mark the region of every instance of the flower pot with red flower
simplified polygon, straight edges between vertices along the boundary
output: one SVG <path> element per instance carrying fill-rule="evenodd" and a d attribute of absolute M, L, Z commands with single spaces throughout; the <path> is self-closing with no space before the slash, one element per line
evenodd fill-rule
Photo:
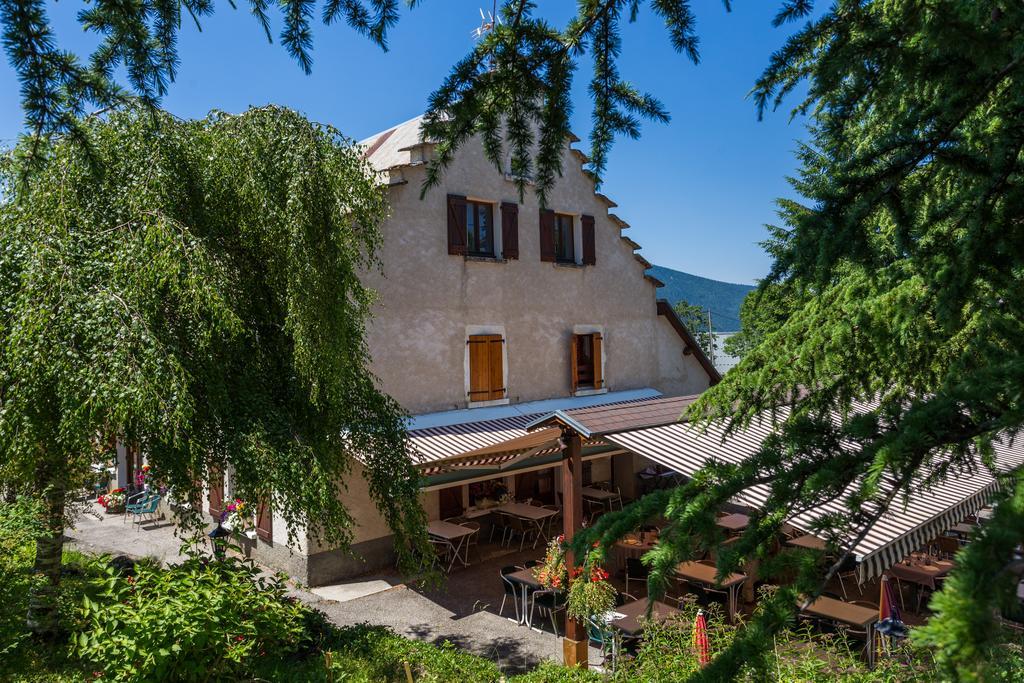
<path fill-rule="evenodd" d="M 105 510 L 106 514 L 123 514 L 125 511 L 127 492 L 125 488 L 121 487 L 99 496 L 97 501 Z"/>
<path fill-rule="evenodd" d="M 256 535 L 256 531 L 253 524 L 251 506 L 240 498 L 236 498 L 227 505 L 222 513 L 222 522 L 228 526 L 236 535 L 243 536 L 250 539 L 254 539 Z"/>
<path fill-rule="evenodd" d="M 565 564 L 564 534 L 548 542 L 545 556 L 541 562 L 533 568 L 533 575 L 544 589 L 561 590 L 565 588 L 568 576 Z"/>
<path fill-rule="evenodd" d="M 609 581 L 609 573 L 600 565 L 603 558 L 600 552 L 595 551 L 588 556 L 583 566 L 572 568 L 567 607 L 567 617 L 584 622 L 591 620 L 602 620 L 615 606 L 617 591 Z"/>

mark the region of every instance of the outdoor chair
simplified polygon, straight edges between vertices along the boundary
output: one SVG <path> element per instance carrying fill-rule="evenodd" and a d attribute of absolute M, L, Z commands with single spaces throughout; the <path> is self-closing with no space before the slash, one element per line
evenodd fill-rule
<path fill-rule="evenodd" d="M 528 560 L 519 565 L 521 569 L 531 569 L 541 564 L 540 560 Z"/>
<path fill-rule="evenodd" d="M 608 500 L 609 509 L 613 509 L 617 505 L 620 512 L 624 506 L 620 488 L 616 486 L 613 490 L 616 495 Z"/>
<path fill-rule="evenodd" d="M 616 607 L 620 607 L 625 604 L 632 602 L 636 602 L 637 598 L 633 595 L 625 591 L 621 591 L 616 593 L 616 597 L 615 602 Z"/>
<path fill-rule="evenodd" d="M 547 535 L 550 536 L 557 535 L 562 525 L 562 513 L 561 509 L 555 505 L 547 504 L 540 506 L 546 510 L 552 510 L 556 513 L 547 519 Z"/>
<path fill-rule="evenodd" d="M 491 527 L 491 532 L 489 536 L 489 542 L 493 542 L 494 532 L 499 529 L 501 530 L 501 538 L 500 543 L 504 545 L 506 536 L 509 532 L 508 515 L 497 510 L 495 513 L 494 521 Z"/>
<path fill-rule="evenodd" d="M 833 626 L 838 634 L 850 639 L 864 642 L 864 646 L 857 651 L 861 653 L 866 653 L 867 649 L 871 645 L 868 641 L 868 635 L 867 628 L 858 627 L 836 621 Z M 868 608 L 877 611 L 879 606 L 864 600 L 857 600 L 850 603 L 851 604 Z"/>
<path fill-rule="evenodd" d="M 844 600 L 848 600 L 848 596 L 846 586 L 846 580 L 851 580 L 856 588 L 858 596 L 862 596 L 863 594 L 860 584 L 857 580 L 856 576 L 857 564 L 856 560 L 853 556 L 848 555 L 839 568 L 836 574 L 840 585 Z"/>
<path fill-rule="evenodd" d="M 945 576 L 939 576 L 934 578 L 935 586 L 935 590 L 922 586 L 918 586 L 917 591 L 917 599 L 915 612 L 920 614 L 921 612 L 922 603 L 926 604 L 934 593 L 942 590 L 945 580 L 949 577 Z M 927 595 L 927 600 L 925 599 Z"/>
<path fill-rule="evenodd" d="M 596 519 L 605 511 L 605 507 L 602 502 L 584 498 L 582 502 L 584 510 L 584 514 L 589 524 L 593 524 Z"/>
<path fill-rule="evenodd" d="M 459 524 L 461 526 L 468 529 L 472 529 L 474 532 L 465 539 L 465 556 L 468 560 L 469 553 L 472 548 L 475 548 L 479 559 L 483 560 L 482 557 L 479 546 L 479 538 L 481 526 L 480 523 L 472 521 L 466 521 Z"/>
<path fill-rule="evenodd" d="M 461 516 L 456 516 L 450 517 L 443 519 L 444 522 L 461 525 L 468 521 L 466 517 L 459 515 Z"/>
<path fill-rule="evenodd" d="M 125 511 L 122 517 L 122 522 L 125 523 L 128 519 L 129 515 L 133 514 L 132 510 L 145 505 L 149 497 L 156 494 L 144 490 L 137 493 L 126 496 L 125 503 Z"/>
<path fill-rule="evenodd" d="M 527 522 L 519 517 L 513 516 L 509 516 L 508 520 L 510 532 L 509 533 L 509 545 L 514 540 L 517 535 L 520 539 L 520 545 L 519 550 L 522 550 L 528 539 L 533 538 L 535 543 L 536 537 L 536 529 L 532 523 Z"/>
<path fill-rule="evenodd" d="M 605 624 L 600 623 L 591 618 L 587 618 L 587 631 L 589 640 L 600 650 L 603 659 L 596 664 L 603 667 L 610 661 L 610 672 L 615 673 L 617 663 L 619 646 L 619 639 L 616 631 Z"/>
<path fill-rule="evenodd" d="M 960 543 L 957 538 L 948 536 L 941 536 L 936 539 L 935 545 L 938 557 L 945 559 L 952 559 L 960 549 Z"/>
<path fill-rule="evenodd" d="M 126 505 L 126 515 L 131 513 L 134 523 L 138 524 L 137 531 L 141 529 L 141 525 L 144 517 L 148 516 L 151 521 L 155 521 L 157 511 L 161 498 L 159 495 L 154 494 L 145 498 L 142 503 L 135 505 Z"/>
<path fill-rule="evenodd" d="M 500 571 L 501 579 L 503 584 L 504 592 L 503 598 L 499 610 L 499 616 L 502 616 L 506 601 L 510 598 L 512 599 L 517 622 L 520 620 L 519 610 L 520 598 L 520 586 L 509 579 L 507 575 L 520 571 L 518 566 L 504 566 Z"/>
<path fill-rule="evenodd" d="M 646 585 L 649 575 L 649 569 L 639 558 L 631 557 L 627 557 L 625 564 L 625 582 L 626 590 L 629 591 L 631 581 L 639 581 Z"/>
<path fill-rule="evenodd" d="M 528 624 L 532 627 L 532 621 L 535 610 L 539 608 L 542 614 L 546 612 L 550 619 L 553 630 L 556 636 L 559 636 L 556 619 L 556 614 L 565 610 L 565 606 L 562 592 L 557 590 L 535 590 L 531 596 Z"/>
<path fill-rule="evenodd" d="M 452 562 L 453 548 L 450 542 L 441 539 L 431 538 L 430 542 L 434 548 L 436 560 L 439 562 L 441 569 L 447 573 L 451 570 Z"/>

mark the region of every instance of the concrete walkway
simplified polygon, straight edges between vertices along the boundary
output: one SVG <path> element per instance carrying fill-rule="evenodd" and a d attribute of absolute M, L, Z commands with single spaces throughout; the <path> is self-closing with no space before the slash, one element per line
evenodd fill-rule
<path fill-rule="evenodd" d="M 507 674 L 519 673 L 533 668 L 546 659 L 562 661 L 562 640 L 551 633 L 528 628 L 497 614 L 502 592 L 494 559 L 453 573 L 446 585 L 437 590 L 423 591 L 409 587 L 394 575 L 373 575 L 340 584 L 309 589 L 293 586 L 292 595 L 325 614 L 336 625 L 343 626 L 364 623 L 387 626 L 404 637 L 438 644 L 448 641 L 461 649 L 495 661 Z M 141 529 L 130 522 L 123 524 L 121 516 L 105 516 L 101 510 L 96 514 L 85 514 L 78 519 L 74 528 L 67 530 L 68 547 L 94 554 L 122 554 L 138 558 L 151 557 L 165 564 L 183 560 L 173 524 L 165 522 L 147 524 Z M 519 562 L 519 555 L 539 555 L 539 549 L 504 557 L 504 563 Z M 599 653 L 591 648 L 591 662 L 601 661 Z M 507 604 L 504 614 L 513 616 L 514 610 Z"/>

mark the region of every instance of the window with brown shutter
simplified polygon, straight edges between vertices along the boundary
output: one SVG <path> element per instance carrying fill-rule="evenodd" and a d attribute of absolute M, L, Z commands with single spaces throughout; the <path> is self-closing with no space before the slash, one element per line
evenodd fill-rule
<path fill-rule="evenodd" d="M 467 202 L 465 196 L 448 194 L 447 199 L 447 231 L 448 253 L 452 255 L 466 255 L 467 226 Z"/>
<path fill-rule="evenodd" d="M 596 265 L 595 231 L 594 216 L 582 215 L 581 220 L 582 263 L 583 265 Z"/>
<path fill-rule="evenodd" d="M 503 340 L 501 335 L 473 335 L 468 338 L 470 383 L 468 399 L 472 402 L 498 400 L 505 398 L 503 356 Z"/>
<path fill-rule="evenodd" d="M 273 516 L 268 501 L 261 501 L 257 510 L 256 530 L 257 536 L 262 540 L 268 542 L 272 541 L 272 528 Z"/>
<path fill-rule="evenodd" d="M 589 334 L 576 334 L 572 336 L 570 357 L 572 392 L 582 389 L 599 389 L 604 388 L 602 366 L 602 351 L 603 339 L 601 333 L 591 333 Z"/>
<path fill-rule="evenodd" d="M 501 228 L 502 238 L 502 256 L 507 259 L 519 259 L 518 228 L 518 204 L 510 202 L 502 202 L 501 207 L 501 216 L 502 224 Z"/>
<path fill-rule="evenodd" d="M 556 262 L 555 241 L 555 215 L 553 211 L 542 209 L 539 216 L 540 234 L 540 260 L 544 262 Z"/>
<path fill-rule="evenodd" d="M 556 214 L 554 231 L 555 241 L 555 260 L 560 263 L 575 263 L 575 239 L 573 227 L 573 216 L 564 214 Z"/>

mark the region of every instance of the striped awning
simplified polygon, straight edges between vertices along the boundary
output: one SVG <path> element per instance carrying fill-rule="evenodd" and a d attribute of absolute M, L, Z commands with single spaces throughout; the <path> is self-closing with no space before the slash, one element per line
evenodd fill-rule
<path fill-rule="evenodd" d="M 973 470 L 952 474 L 940 483 L 928 484 L 924 473 L 912 487 L 908 496 L 897 499 L 851 550 L 858 562 L 858 579 L 863 582 L 877 576 L 911 552 L 989 502 L 1000 486 L 996 476 L 978 460 Z M 680 423 L 604 436 L 606 440 L 687 476 L 692 476 L 705 465 L 712 463 L 739 463 L 755 454 L 763 441 L 774 430 L 771 421 L 766 418 L 726 437 L 724 424 L 711 424 L 704 431 L 685 423 Z M 1024 442 L 1006 439 L 995 445 L 997 471 L 1005 472 L 1024 466 Z M 789 523 L 799 528 L 809 529 L 816 519 L 830 513 L 841 513 L 846 509 L 841 499 L 795 516 Z M 747 488 L 735 502 L 756 508 L 763 506 L 771 491 L 765 484 Z"/>
<path fill-rule="evenodd" d="M 423 474 L 430 474 L 449 469 L 454 465 L 467 468 L 474 461 L 480 466 L 499 464 L 503 458 L 513 457 L 523 450 L 520 445 L 530 448 L 536 447 L 537 432 L 528 432 L 525 427 L 548 412 L 523 412 L 495 419 L 472 421 L 409 430 L 409 441 L 413 450 L 414 462 Z M 645 393 L 638 398 L 621 398 L 626 392 L 593 397 L 591 401 L 598 402 L 603 398 L 608 399 L 604 406 L 625 406 L 650 401 L 650 395 Z M 602 445 L 606 443 L 598 439 L 585 440 L 584 446 Z M 548 454 L 555 451 L 556 447 L 536 454 Z M 541 430 L 549 436 L 555 431 Z M 527 439 L 521 442 L 515 440 Z"/>

